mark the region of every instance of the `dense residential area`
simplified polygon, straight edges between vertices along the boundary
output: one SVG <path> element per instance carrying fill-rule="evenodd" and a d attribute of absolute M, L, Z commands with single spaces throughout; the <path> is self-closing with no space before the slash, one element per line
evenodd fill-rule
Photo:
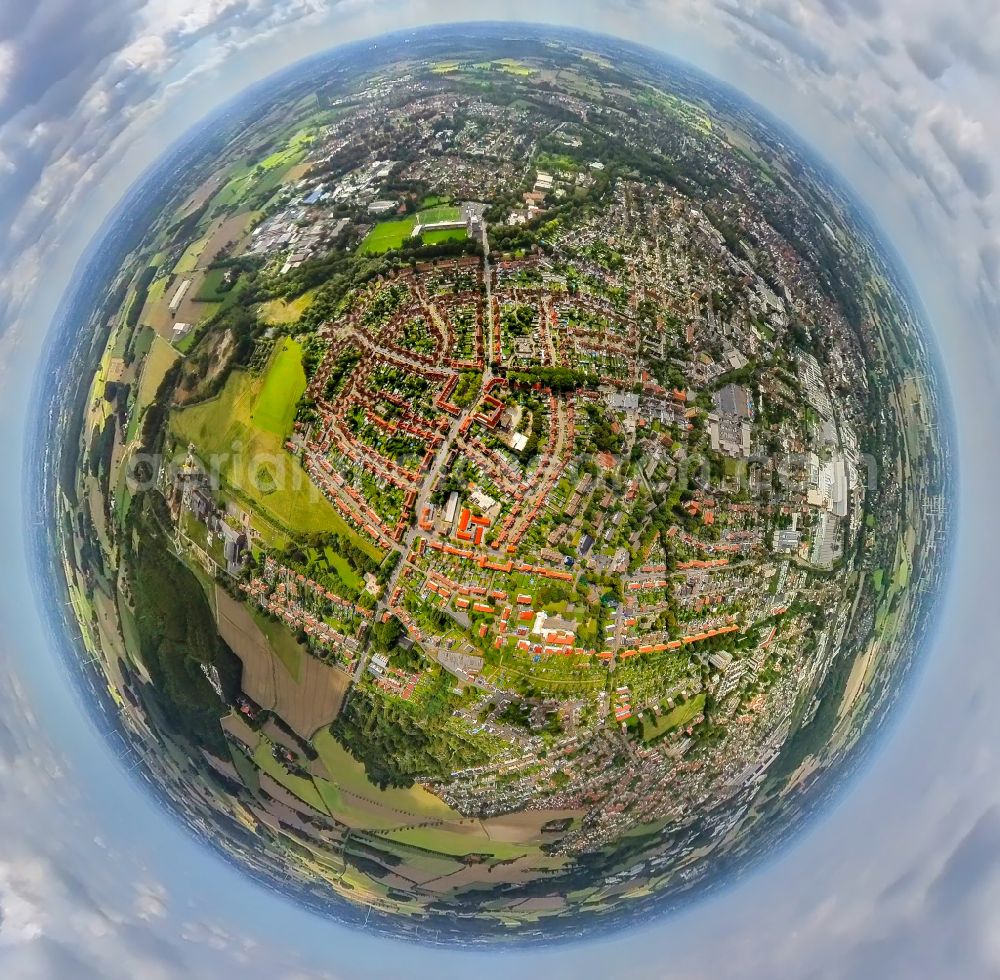
<path fill-rule="evenodd" d="M 693 890 L 780 840 L 780 827 L 809 812 L 828 772 L 884 714 L 922 634 L 947 541 L 947 448 L 920 322 L 847 200 L 744 106 L 687 74 L 574 45 L 467 37 L 384 51 L 375 67 L 298 79 L 187 161 L 118 276 L 93 327 L 102 338 L 75 413 L 67 413 L 60 500 L 66 581 L 101 698 L 112 698 L 132 759 L 199 831 L 262 877 L 329 912 L 344 897 L 395 929 L 463 935 L 551 935 Z"/>

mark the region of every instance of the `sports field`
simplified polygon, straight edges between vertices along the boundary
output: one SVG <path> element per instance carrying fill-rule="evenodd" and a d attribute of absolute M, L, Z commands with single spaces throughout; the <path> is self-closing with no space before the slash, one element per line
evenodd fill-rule
<path fill-rule="evenodd" d="M 445 229 L 422 233 L 422 239 L 425 245 L 431 245 L 440 244 L 447 241 L 462 240 L 468 238 L 465 229 Z"/>
<path fill-rule="evenodd" d="M 437 206 L 428 208 L 419 212 L 418 217 L 418 222 L 422 224 L 429 224 L 446 221 L 456 221 L 460 220 L 462 216 L 460 207 L 452 205 L 439 205 Z"/>
<path fill-rule="evenodd" d="M 416 218 L 410 217 L 380 222 L 369 233 L 359 247 L 359 252 L 363 254 L 379 254 L 394 249 L 399 249 L 411 235 L 416 223 Z"/>

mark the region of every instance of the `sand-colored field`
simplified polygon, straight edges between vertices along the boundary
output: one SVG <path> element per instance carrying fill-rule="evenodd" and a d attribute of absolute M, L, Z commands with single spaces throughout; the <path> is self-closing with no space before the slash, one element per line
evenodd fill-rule
<path fill-rule="evenodd" d="M 238 247 L 246 233 L 248 226 L 258 213 L 247 211 L 222 220 L 217 220 L 210 226 L 208 238 L 200 254 L 198 262 L 198 268 L 203 269 L 215 261 L 222 249 L 231 242 Z"/>
<path fill-rule="evenodd" d="M 466 866 L 457 872 L 426 883 L 424 887 L 426 891 L 443 894 L 451 894 L 464 888 L 476 887 L 493 889 L 505 884 L 515 884 L 537 881 L 539 877 L 539 869 L 549 869 L 556 871 L 566 864 L 566 858 L 531 855 L 515 861 L 490 867 L 483 864 L 474 864 Z"/>
<path fill-rule="evenodd" d="M 260 823 L 268 827 L 277 834 L 286 835 L 288 830 L 284 829 L 289 826 L 294 827 L 302 833 L 307 834 L 310 830 L 309 825 L 302 820 L 298 811 L 272 799 L 267 803 L 267 807 L 251 807 L 250 812 Z"/>
<path fill-rule="evenodd" d="M 187 214 L 207 203 L 210 198 L 218 191 L 221 181 L 218 174 L 214 174 L 202 183 L 191 195 L 178 210 L 177 215 Z"/>
<path fill-rule="evenodd" d="M 171 340 L 174 325 L 178 322 L 196 324 L 207 314 L 217 307 L 218 304 L 199 302 L 194 299 L 202 288 L 205 274 L 201 271 L 193 271 L 184 275 L 174 276 L 158 301 L 147 304 L 142 314 L 141 322 L 149 326 L 161 337 L 166 340 Z M 172 313 L 169 308 L 180 284 L 186 280 L 190 280 L 191 284 L 184 294 L 178 310 Z"/>
<path fill-rule="evenodd" d="M 168 342 L 158 335 L 153 341 L 152 347 L 145 358 L 134 410 L 141 413 L 153 400 L 165 375 L 179 357 L 176 351 Z"/>
<path fill-rule="evenodd" d="M 246 607 L 217 587 L 216 594 L 217 618 L 220 634 L 243 662 L 243 689 L 248 696 L 264 707 L 277 712 L 302 738 L 310 738 L 317 730 L 333 721 L 338 716 L 351 676 L 338 668 L 324 664 L 309 655 L 303 659 L 300 677 L 297 681 L 273 652 L 269 642 Z"/>
<path fill-rule="evenodd" d="M 207 751 L 203 751 L 203 755 L 208 764 L 215 770 L 222 775 L 236 783 L 242 783 L 241 778 L 232 763 L 218 758 Z"/>
<path fill-rule="evenodd" d="M 566 899 L 559 895 L 551 895 L 549 896 L 540 896 L 528 899 L 512 907 L 512 911 L 520 913 L 533 913 L 558 911 L 566 907 Z"/>
<path fill-rule="evenodd" d="M 491 840 L 513 842 L 536 842 L 554 838 L 555 834 L 543 834 L 542 827 L 551 821 L 583 817 L 585 810 L 539 810 L 521 812 L 483 820 L 482 827 Z"/>
<path fill-rule="evenodd" d="M 291 185 L 296 183 L 301 180 L 312 170 L 314 163 L 309 161 L 305 161 L 292 167 L 285 175 L 282 180 L 283 185 Z"/>
<path fill-rule="evenodd" d="M 313 289 L 290 301 L 281 298 L 273 299 L 261 304 L 258 308 L 261 317 L 270 323 L 279 325 L 296 322 L 309 307 L 313 300 L 317 291 Z"/>
<path fill-rule="evenodd" d="M 857 699 L 865 689 L 870 679 L 871 668 L 876 665 L 881 645 L 879 640 L 875 639 L 869 645 L 865 653 L 858 656 L 853 664 L 842 701 L 838 709 L 838 721 L 849 715 Z"/>

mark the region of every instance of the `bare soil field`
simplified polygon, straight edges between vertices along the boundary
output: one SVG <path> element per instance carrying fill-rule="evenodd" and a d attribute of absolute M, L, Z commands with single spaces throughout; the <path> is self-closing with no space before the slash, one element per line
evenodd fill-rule
<path fill-rule="evenodd" d="M 583 817 L 585 810 L 540 810 L 522 812 L 484 820 L 482 822 L 483 829 L 491 840 L 518 843 L 527 843 L 540 841 L 555 836 L 542 833 L 542 827 L 551 821 Z"/>
<path fill-rule="evenodd" d="M 302 737 L 308 739 L 320 728 L 332 722 L 339 714 L 350 680 L 346 672 L 322 663 L 310 656 L 303 657 L 300 679 L 296 681 L 273 652 L 269 642 L 255 622 L 248 609 L 221 589 L 216 588 L 217 621 L 221 635 L 243 662 L 243 690 L 249 697 L 262 706 L 276 712 Z"/>
<path fill-rule="evenodd" d="M 253 212 L 245 212 L 213 224 L 209 231 L 210 236 L 199 258 L 198 267 L 203 270 L 216 259 L 223 248 L 231 242 L 238 246 L 245 234 L 248 226 L 256 214 Z"/>

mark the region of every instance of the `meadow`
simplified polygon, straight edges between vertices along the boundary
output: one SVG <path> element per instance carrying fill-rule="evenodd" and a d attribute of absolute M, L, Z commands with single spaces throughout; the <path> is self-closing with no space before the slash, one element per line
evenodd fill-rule
<path fill-rule="evenodd" d="M 312 289 L 291 300 L 280 298 L 270 300 L 259 305 L 258 312 L 261 318 L 271 324 L 280 325 L 296 322 L 304 314 L 311 304 L 318 289 Z"/>
<path fill-rule="evenodd" d="M 660 716 L 655 723 L 651 723 L 644 719 L 642 723 L 642 737 L 644 741 L 649 742 L 672 730 L 688 723 L 700 713 L 704 707 L 706 696 L 702 693 L 683 704 L 679 705 L 669 712 Z"/>
<path fill-rule="evenodd" d="M 263 387 L 251 418 L 258 427 L 270 433 L 286 438 L 292 431 L 297 403 L 306 389 L 307 381 L 302 361 L 303 349 L 298 342 L 286 338 L 272 358 Z"/>
<path fill-rule="evenodd" d="M 304 384 L 300 347 L 289 340 L 274 352 L 262 378 L 241 370 L 232 372 L 219 396 L 173 413 L 170 423 L 172 434 L 182 447 L 192 443 L 203 463 L 216 469 L 226 491 L 254 512 L 255 525 L 271 543 L 317 532 L 335 532 L 347 537 L 378 561 L 382 556 L 373 545 L 350 528 L 329 501 L 319 491 L 284 446 Z"/>

